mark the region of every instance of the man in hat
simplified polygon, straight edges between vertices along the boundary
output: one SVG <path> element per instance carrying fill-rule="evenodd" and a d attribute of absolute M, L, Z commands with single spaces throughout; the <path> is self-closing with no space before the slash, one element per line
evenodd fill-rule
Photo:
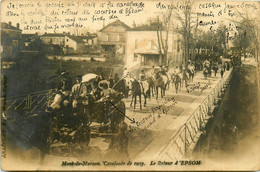
<path fill-rule="evenodd" d="M 68 72 L 64 71 L 62 72 L 61 73 L 61 78 L 59 83 L 57 87 L 58 90 L 65 91 L 71 91 L 72 85 L 72 81 L 70 77 Z"/>
<path fill-rule="evenodd" d="M 152 68 L 150 72 L 150 75 L 153 76 L 154 76 L 156 72 L 155 67 L 156 66 L 152 66 Z"/>
<path fill-rule="evenodd" d="M 72 98 L 77 98 L 79 96 L 79 92 L 82 78 L 81 76 L 77 76 L 76 79 L 76 83 L 72 86 L 71 95 Z"/>
<path fill-rule="evenodd" d="M 142 69 L 140 74 L 139 77 L 140 82 L 141 81 L 145 81 L 146 79 L 146 75 L 144 69 Z"/>

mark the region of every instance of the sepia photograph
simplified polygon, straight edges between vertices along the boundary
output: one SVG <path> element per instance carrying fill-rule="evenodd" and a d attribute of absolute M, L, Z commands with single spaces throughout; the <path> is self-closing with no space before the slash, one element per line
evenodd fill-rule
<path fill-rule="evenodd" d="M 1 170 L 6 171 L 135 171 L 254 171 L 260 170 L 259 86 L 260 5 L 260 1 L 196 0 L 109 0 L 1 0 L 1 35 L 0 39 L 1 71 Z"/>

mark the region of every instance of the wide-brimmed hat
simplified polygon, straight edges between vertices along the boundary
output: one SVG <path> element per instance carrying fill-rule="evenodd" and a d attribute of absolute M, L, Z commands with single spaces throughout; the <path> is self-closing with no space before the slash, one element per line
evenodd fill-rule
<path fill-rule="evenodd" d="M 110 85 L 110 82 L 106 80 L 101 80 L 98 84 L 98 86 L 100 89 L 104 89 L 104 85 L 107 85 L 108 89 Z"/>

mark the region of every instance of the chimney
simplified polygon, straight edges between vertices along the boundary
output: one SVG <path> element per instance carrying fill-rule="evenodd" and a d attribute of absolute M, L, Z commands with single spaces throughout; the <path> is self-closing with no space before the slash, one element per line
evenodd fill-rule
<path fill-rule="evenodd" d="M 17 29 L 20 29 L 20 24 L 18 22 L 16 26 L 17 26 Z"/>
<path fill-rule="evenodd" d="M 8 26 L 9 30 L 11 27 L 11 23 L 12 25 L 11 21 L 9 21 Z"/>

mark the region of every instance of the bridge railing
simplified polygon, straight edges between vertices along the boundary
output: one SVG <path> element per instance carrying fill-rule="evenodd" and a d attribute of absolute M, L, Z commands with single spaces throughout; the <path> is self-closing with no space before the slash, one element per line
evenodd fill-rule
<path fill-rule="evenodd" d="M 53 90 L 43 90 L 45 91 L 34 92 L 29 94 L 16 96 L 10 97 L 1 98 L 2 108 L 3 111 L 16 112 L 27 112 L 31 113 L 39 111 L 43 111 L 45 110 L 47 106 L 49 106 L 50 101 L 49 101 L 53 94 Z"/>
<path fill-rule="evenodd" d="M 169 158 L 172 160 L 178 160 L 184 157 L 186 154 L 191 152 L 194 148 L 210 117 L 211 118 L 212 117 L 212 113 L 216 106 L 218 101 L 221 97 L 225 90 L 226 86 L 229 82 L 232 75 L 233 68 L 232 68 L 228 71 L 227 71 L 223 77 L 218 83 L 210 92 L 198 107 L 192 114 L 188 120 L 185 123 L 175 134 L 170 141 L 161 151 L 158 156 L 158 160 L 169 160 Z"/>

